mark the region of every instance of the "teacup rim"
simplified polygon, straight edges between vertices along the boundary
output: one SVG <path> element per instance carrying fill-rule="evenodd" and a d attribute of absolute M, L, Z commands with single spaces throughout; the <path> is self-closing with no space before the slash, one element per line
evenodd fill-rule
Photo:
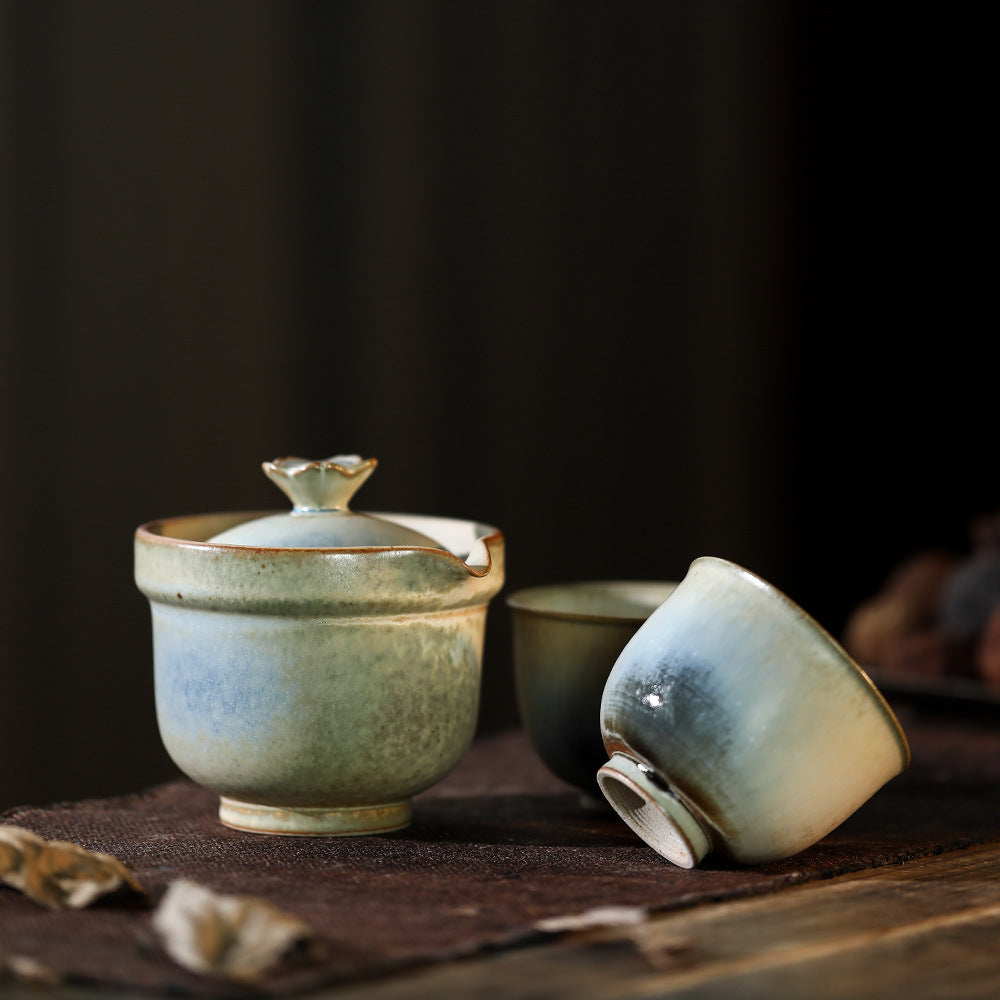
<path fill-rule="evenodd" d="M 575 621 L 599 624 L 603 623 L 640 624 L 646 621 L 659 605 L 652 606 L 647 614 L 624 615 L 593 613 L 578 611 L 566 611 L 550 608 L 543 608 L 525 602 L 526 596 L 547 591 L 577 591 L 587 588 L 612 587 L 618 588 L 633 587 L 664 587 L 664 601 L 679 584 L 674 580 L 633 578 L 623 579 L 601 578 L 566 581 L 557 581 L 520 587 L 505 596 L 505 604 L 514 611 L 532 616 L 562 621 Z"/>

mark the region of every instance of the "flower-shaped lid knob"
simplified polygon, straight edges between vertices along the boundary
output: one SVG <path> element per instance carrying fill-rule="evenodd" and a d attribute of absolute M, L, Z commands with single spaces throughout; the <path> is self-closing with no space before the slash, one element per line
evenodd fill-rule
<path fill-rule="evenodd" d="M 338 455 L 322 461 L 316 461 L 295 457 L 285 457 L 262 463 L 263 472 L 292 500 L 295 512 L 321 512 L 345 509 L 356 491 L 369 478 L 378 462 L 373 458 L 364 460 L 358 455 Z"/>
<path fill-rule="evenodd" d="M 378 463 L 375 458 L 364 459 L 358 455 L 339 455 L 318 461 L 294 457 L 285 457 L 262 463 L 263 472 L 292 500 L 293 510 L 287 513 L 270 515 L 244 522 L 209 539 L 213 544 L 229 544 L 265 547 L 400 547 L 441 548 L 440 544 L 426 535 L 385 519 L 351 510 L 348 504 L 357 490 L 368 478 Z"/>

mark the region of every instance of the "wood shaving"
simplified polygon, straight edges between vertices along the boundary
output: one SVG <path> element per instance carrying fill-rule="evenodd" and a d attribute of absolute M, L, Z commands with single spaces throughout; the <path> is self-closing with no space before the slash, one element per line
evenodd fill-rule
<path fill-rule="evenodd" d="M 693 962 L 694 943 L 690 938 L 675 934 L 662 935 L 662 930 L 658 928 L 658 934 L 648 938 L 640 935 L 634 941 L 637 951 L 656 971 L 667 972 L 687 967 Z"/>
<path fill-rule="evenodd" d="M 46 841 L 29 831 L 9 825 L 0 825 L 0 881 L 22 892 L 34 901 L 50 909 L 77 909 L 85 907 L 104 896 L 123 889 L 142 894 L 145 890 L 132 873 L 117 859 L 110 855 L 89 851 L 75 844 L 59 841 Z"/>
<path fill-rule="evenodd" d="M 592 909 L 579 913 L 547 918 L 537 922 L 535 927 L 543 932 L 554 933 L 608 927 L 633 926 L 641 923 L 647 918 L 647 911 L 642 907 L 609 906 Z"/>
<path fill-rule="evenodd" d="M 34 986 L 53 986 L 61 984 L 63 980 L 59 974 L 36 960 L 26 956 L 10 955 L 6 956 L 0 955 L 0 984 L 6 980 Z"/>
<path fill-rule="evenodd" d="M 153 927 L 168 955 L 182 967 L 193 973 L 249 982 L 260 977 L 296 949 L 313 940 L 312 931 L 305 923 L 263 901 L 249 897 L 221 895 L 187 880 L 178 880 L 171 884 L 153 916 Z"/>

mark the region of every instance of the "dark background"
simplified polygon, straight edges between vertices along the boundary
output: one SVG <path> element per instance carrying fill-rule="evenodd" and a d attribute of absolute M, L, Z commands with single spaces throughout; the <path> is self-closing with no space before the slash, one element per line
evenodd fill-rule
<path fill-rule="evenodd" d="M 971 517 L 998 508 L 996 374 L 986 141 L 993 128 L 975 22 L 825 3 L 371 2 L 59 3 L 18 0 L 0 7 L 0 806 L 130 790 L 175 774 L 155 732 L 148 605 L 132 584 L 132 530 L 143 521 L 176 514 L 285 505 L 258 468 L 264 458 L 357 451 L 381 461 L 356 506 L 475 518 L 501 527 L 508 541 L 507 592 L 531 584 L 578 578 L 681 578 L 693 557 L 715 553 L 741 562 L 783 588 L 833 632 L 902 557 L 933 544 L 963 549 Z M 492 730 L 515 722 L 507 610 L 500 596 L 489 614 L 481 726 Z"/>

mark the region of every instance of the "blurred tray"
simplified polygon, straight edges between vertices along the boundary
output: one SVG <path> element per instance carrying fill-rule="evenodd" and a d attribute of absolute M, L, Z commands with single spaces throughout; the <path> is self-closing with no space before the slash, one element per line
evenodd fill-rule
<path fill-rule="evenodd" d="M 916 675 L 908 675 L 866 667 L 865 671 L 889 702 L 898 700 L 927 704 L 939 707 L 1000 709 L 1000 685 L 989 685 L 971 678 L 961 677 L 924 677 Z"/>

